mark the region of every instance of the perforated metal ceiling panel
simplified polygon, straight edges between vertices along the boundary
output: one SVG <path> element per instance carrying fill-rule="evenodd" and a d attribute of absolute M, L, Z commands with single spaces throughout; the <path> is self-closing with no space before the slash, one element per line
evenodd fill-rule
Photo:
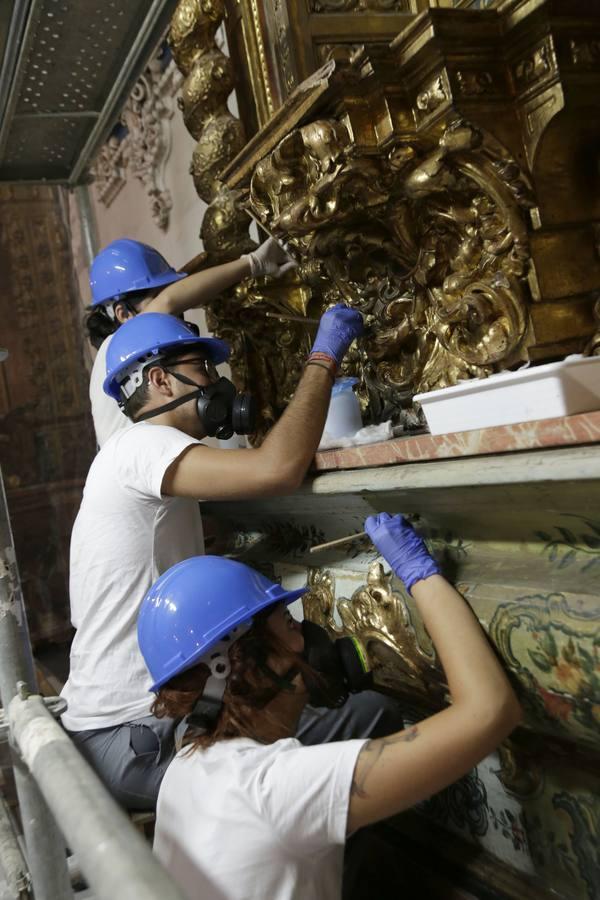
<path fill-rule="evenodd" d="M 132 86 L 167 26 L 178 0 L 9 0 L 0 3 L 0 51 L 2 55 L 0 74 L 0 181 L 47 180 L 75 183 L 84 176 L 86 166 L 114 123 Z"/>

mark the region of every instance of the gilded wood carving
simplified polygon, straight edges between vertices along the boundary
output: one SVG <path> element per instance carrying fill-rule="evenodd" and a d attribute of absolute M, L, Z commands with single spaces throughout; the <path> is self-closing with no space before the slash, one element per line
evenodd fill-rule
<path fill-rule="evenodd" d="M 553 6 L 524 0 L 481 13 L 433 10 L 410 25 L 388 45 L 320 42 L 318 55 L 331 61 L 298 88 L 246 146 L 240 123 L 227 111 L 226 98 L 233 84 L 231 66 L 213 41 L 224 7 L 181 0 L 169 36 L 176 61 L 186 76 L 181 103 L 188 128 L 199 141 L 191 165 L 197 190 L 210 204 L 201 231 L 211 263 L 248 249 L 246 208 L 251 210 L 269 232 L 290 243 L 301 266 L 283 285 L 248 283 L 209 311 L 209 327 L 233 343 L 233 370 L 238 382 L 259 392 L 262 421 L 257 441 L 280 415 L 293 392 L 312 331 L 262 318 L 263 310 L 295 311 L 313 317 L 333 302 L 345 301 L 362 310 L 370 333 L 347 359 L 347 371 L 359 375 L 362 406 L 372 421 L 388 418 L 409 428 L 415 424 L 412 395 L 514 366 L 574 351 L 598 352 L 599 310 L 592 285 L 600 283 L 600 266 L 592 189 L 582 193 L 579 164 L 600 133 L 594 86 L 594 29 L 600 33 L 600 21 L 591 4 L 581 0 L 580 19 L 556 19 Z M 253 83 L 265 79 L 264 96 L 271 96 L 266 39 L 252 13 L 247 27 L 261 39 L 265 65 L 248 69 Z M 555 184 L 550 179 L 559 159 L 566 161 Z M 504 20 L 516 4 L 521 20 Z M 578 93 L 569 90 L 572 79 L 577 79 Z"/>
<path fill-rule="evenodd" d="M 400 692 L 407 691 L 424 699 L 429 703 L 444 697 L 443 677 L 428 639 L 419 639 L 411 621 L 410 613 L 403 597 L 392 588 L 390 575 L 385 573 L 382 565 L 377 562 L 370 565 L 365 584 L 355 591 L 349 600 L 335 600 L 335 581 L 331 574 L 315 569 L 308 570 L 308 592 L 302 599 L 305 617 L 327 628 L 333 637 L 352 636 L 360 643 L 373 669 L 378 684 Z"/>
<path fill-rule="evenodd" d="M 591 3 L 580 3 L 579 19 L 557 18 L 553 4 L 521 1 L 479 14 L 434 10 L 409 25 L 391 44 L 321 43 L 321 58 L 333 60 L 299 87 L 222 174 L 228 185 L 247 194 L 246 204 L 270 232 L 292 244 L 300 264 L 298 275 L 309 294 L 308 316 L 318 315 L 328 304 L 342 300 L 364 311 L 371 332 L 347 361 L 347 369 L 361 378 L 360 395 L 373 421 L 388 417 L 409 427 L 415 420 L 411 410 L 412 395 L 518 365 L 575 351 L 598 352 L 598 307 L 594 308 L 600 272 L 595 220 L 599 213 L 590 181 L 586 196 L 576 187 L 582 170 L 573 160 L 590 158 L 600 133 L 600 119 L 594 98 L 591 38 L 580 34 L 584 20 L 588 31 L 600 31 L 598 12 Z M 265 329 L 245 332 L 244 359 L 233 360 L 253 385 L 264 373 Z M 268 293 L 251 285 L 239 295 L 242 307 L 257 314 L 270 303 Z M 285 407 L 291 384 L 272 379 L 267 408 L 270 416 Z M 288 370 L 298 370 L 297 360 L 308 344 L 291 328 L 286 331 Z M 231 333 L 246 317 L 237 307 L 214 321 L 215 327 Z M 520 20 L 507 18 L 518 5 Z M 570 222 L 569 239 L 560 222 Z M 540 40 L 542 23 L 548 33 Z"/>
<path fill-rule="evenodd" d="M 369 389 L 385 407 L 385 415 L 399 415 L 414 393 L 454 383 L 460 378 L 486 374 L 517 361 L 525 355 L 523 343 L 530 324 L 523 290 L 530 260 L 524 214 L 531 202 L 530 186 L 514 161 L 491 137 L 461 120 L 444 129 L 435 147 L 427 152 L 415 141 L 400 141 L 376 159 L 359 152 L 343 124 L 334 120 L 318 120 L 293 131 L 255 168 L 250 187 L 250 204 L 273 233 L 284 236 L 318 273 L 321 305 L 344 300 L 361 309 L 373 332 L 362 344 L 358 369 Z"/>

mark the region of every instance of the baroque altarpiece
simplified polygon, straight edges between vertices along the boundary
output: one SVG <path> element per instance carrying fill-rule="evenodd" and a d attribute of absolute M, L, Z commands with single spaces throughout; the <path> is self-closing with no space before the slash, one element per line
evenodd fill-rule
<path fill-rule="evenodd" d="M 208 205 L 201 231 L 205 252 L 194 261 L 198 268 L 234 257 L 250 249 L 249 222 L 286 243 L 299 266 L 282 281 L 247 281 L 209 310 L 209 326 L 233 346 L 232 369 L 239 384 L 258 394 L 262 437 L 284 409 L 297 383 L 315 326 L 264 313 L 313 319 L 334 302 L 345 302 L 363 312 L 368 332 L 343 364 L 357 378 L 366 421 L 389 419 L 408 434 L 423 423 L 413 395 L 519 366 L 600 352 L 600 7 L 592 0 L 502 0 L 495 2 L 387 0 L 181 0 L 172 19 L 168 42 L 183 79 L 179 103 L 186 126 L 196 141 L 190 169 L 197 193 Z M 412 604 L 364 543 L 311 562 L 308 544 L 361 529 L 364 515 L 382 509 L 410 514 L 451 579 L 468 599 L 517 684 L 527 718 L 511 739 L 460 783 L 428 801 L 402 832 L 420 837 L 500 897 L 600 898 L 597 846 L 600 829 L 600 716 L 598 575 L 600 571 L 600 479 L 594 446 L 320 474 L 285 501 L 214 505 L 215 524 L 230 535 L 232 551 L 287 578 L 309 578 L 304 613 L 337 634 L 352 634 L 365 646 L 381 688 L 398 694 L 414 719 L 442 705 L 447 691 L 434 653 Z M 215 36 L 225 21 L 229 55 Z M 235 86 L 239 116 L 227 106 Z"/>

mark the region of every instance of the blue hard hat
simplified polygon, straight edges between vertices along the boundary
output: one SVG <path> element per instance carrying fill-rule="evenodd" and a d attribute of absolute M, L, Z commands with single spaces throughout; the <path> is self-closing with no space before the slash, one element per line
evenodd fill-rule
<path fill-rule="evenodd" d="M 90 284 L 92 295 L 92 306 L 114 301 L 129 293 L 159 288 L 187 277 L 186 273 L 177 273 L 158 251 L 147 245 L 127 238 L 114 241 L 101 250 L 92 262 L 90 273 Z"/>
<path fill-rule="evenodd" d="M 167 351 L 192 347 L 202 350 L 214 364 L 218 365 L 228 359 L 230 351 L 229 345 L 225 341 L 215 338 L 199 337 L 185 321 L 177 317 L 161 313 L 144 313 L 129 319 L 123 323 L 111 338 L 106 355 L 106 377 L 103 384 L 104 392 L 119 401 L 121 383 L 137 363 L 151 363 L 153 357 L 159 358 Z"/>
<path fill-rule="evenodd" d="M 304 594 L 307 588 L 288 591 L 246 565 L 227 558 L 209 555 L 193 557 L 176 564 L 159 577 L 142 601 L 138 619 L 138 641 L 140 649 L 153 680 L 150 691 L 156 691 L 173 677 L 199 663 L 206 654 L 238 626 L 249 621 L 259 611 L 281 602 L 289 604 Z"/>

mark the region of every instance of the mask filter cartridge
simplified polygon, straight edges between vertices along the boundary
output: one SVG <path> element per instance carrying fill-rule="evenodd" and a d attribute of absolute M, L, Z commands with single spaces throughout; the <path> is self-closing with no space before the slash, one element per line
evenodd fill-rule
<path fill-rule="evenodd" d="M 371 688 L 373 682 L 372 675 L 361 647 L 354 638 L 345 637 L 332 641 L 323 627 L 304 619 L 302 628 L 305 644 L 303 656 L 308 663 L 320 676 L 307 685 L 311 705 L 335 708 L 342 706 L 346 701 L 350 693 L 355 693 Z"/>

